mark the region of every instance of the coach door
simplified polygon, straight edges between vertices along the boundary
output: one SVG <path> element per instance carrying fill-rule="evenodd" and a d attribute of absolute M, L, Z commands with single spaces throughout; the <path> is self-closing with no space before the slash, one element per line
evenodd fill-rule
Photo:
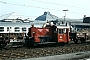
<path fill-rule="evenodd" d="M 68 29 L 66 28 L 60 28 L 56 29 L 58 30 L 58 42 L 68 42 Z"/>

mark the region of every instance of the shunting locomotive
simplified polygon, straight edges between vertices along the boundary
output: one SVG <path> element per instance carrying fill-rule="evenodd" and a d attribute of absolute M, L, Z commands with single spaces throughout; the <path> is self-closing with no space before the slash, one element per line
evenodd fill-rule
<path fill-rule="evenodd" d="M 56 25 L 58 26 L 54 25 L 51 21 L 51 24 L 50 25 L 46 25 L 46 26 L 39 28 L 41 27 L 34 27 L 34 25 L 31 25 L 33 26 L 29 28 L 28 36 L 26 37 L 25 41 L 27 46 L 35 46 L 39 44 L 53 43 L 69 43 L 70 42 L 69 33 L 69 26 L 64 26 L 66 25 L 62 26 Z"/>
<path fill-rule="evenodd" d="M 80 40 L 81 43 L 85 43 L 88 38 L 89 34 L 88 36 L 87 32 L 82 33 L 84 32 L 71 32 L 71 30 L 70 26 L 66 25 L 68 24 L 64 25 L 66 24 L 62 25 L 64 24 L 60 25 L 54 25 L 52 21 L 51 23 L 47 23 L 43 25 L 45 26 L 41 27 L 34 27 L 34 25 L 33 25 L 29 28 L 28 37 L 27 35 L 25 40 L 26 46 L 37 46 L 39 44 L 55 43 L 57 44 L 64 43 L 62 44 L 69 43 L 72 41 L 75 43 L 78 43 Z"/>

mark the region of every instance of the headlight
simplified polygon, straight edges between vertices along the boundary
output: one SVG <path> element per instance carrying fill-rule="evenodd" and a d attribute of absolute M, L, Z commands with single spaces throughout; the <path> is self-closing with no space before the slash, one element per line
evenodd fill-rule
<path fill-rule="evenodd" d="M 62 38 L 62 36 L 59 37 Z"/>
<path fill-rule="evenodd" d="M 35 33 L 34 31 L 33 34 Z"/>
<path fill-rule="evenodd" d="M 88 33 L 85 35 L 90 35 Z"/>
<path fill-rule="evenodd" d="M 79 35 L 78 33 L 77 35 Z"/>

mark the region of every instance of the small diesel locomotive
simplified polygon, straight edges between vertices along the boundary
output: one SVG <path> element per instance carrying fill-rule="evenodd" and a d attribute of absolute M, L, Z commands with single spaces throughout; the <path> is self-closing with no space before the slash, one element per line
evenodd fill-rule
<path fill-rule="evenodd" d="M 58 26 L 52 25 L 48 25 L 44 27 L 39 28 L 41 27 L 34 27 L 34 25 L 31 25 L 33 26 L 29 28 L 28 36 L 26 36 L 25 42 L 27 46 L 38 46 L 36 45 L 41 44 L 54 43 L 59 43 L 57 44 L 62 43 L 69 43 L 70 41 L 69 30 L 69 26 Z"/>

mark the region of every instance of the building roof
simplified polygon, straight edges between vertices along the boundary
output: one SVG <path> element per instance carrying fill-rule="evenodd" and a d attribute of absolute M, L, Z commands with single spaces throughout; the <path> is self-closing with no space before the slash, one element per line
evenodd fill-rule
<path fill-rule="evenodd" d="M 4 26 L 9 27 L 16 27 L 14 26 L 21 27 L 32 27 L 30 26 L 34 24 L 35 27 L 42 27 L 44 23 L 33 22 L 29 23 L 17 23 L 5 22 L 0 22 L 0 26 L 6 27 Z"/>
<path fill-rule="evenodd" d="M 83 19 L 77 19 L 65 18 L 65 21 L 68 22 L 79 22 L 83 23 Z M 63 21 L 64 21 L 64 18 L 59 18 L 55 21 L 60 21 L 58 22 Z"/>
<path fill-rule="evenodd" d="M 9 19 L 18 19 L 16 18 L 21 19 L 23 20 L 24 18 L 17 13 L 15 12 L 14 12 L 0 16 L 0 20 Z"/>
<path fill-rule="evenodd" d="M 53 15 L 49 12 L 44 12 L 44 14 L 36 18 L 35 20 L 42 21 L 64 21 L 64 18 L 58 18 L 57 16 Z M 77 19 L 65 18 L 65 21 L 68 22 L 83 22 L 83 19 Z"/>
<path fill-rule="evenodd" d="M 78 23 L 77 23 L 74 22 L 70 24 L 73 25 L 77 25 L 86 26 L 90 26 L 90 23 L 82 23 L 78 22 Z"/>
<path fill-rule="evenodd" d="M 35 20 L 42 21 L 46 21 L 49 20 L 47 21 L 52 20 L 56 20 L 58 17 L 54 15 L 53 15 L 49 12 L 44 12 L 44 14 L 36 18 Z"/>

